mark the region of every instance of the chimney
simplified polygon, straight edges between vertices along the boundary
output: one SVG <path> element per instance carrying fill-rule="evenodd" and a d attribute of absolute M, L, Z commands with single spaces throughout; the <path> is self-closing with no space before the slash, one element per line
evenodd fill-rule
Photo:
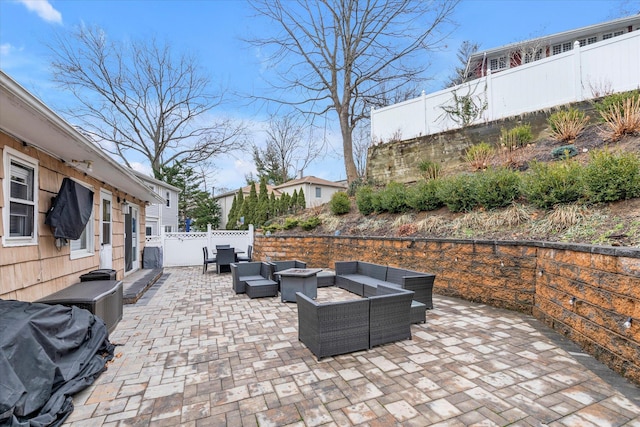
<path fill-rule="evenodd" d="M 298 172 L 298 178 L 301 179 L 303 178 L 303 171 L 301 168 Z"/>

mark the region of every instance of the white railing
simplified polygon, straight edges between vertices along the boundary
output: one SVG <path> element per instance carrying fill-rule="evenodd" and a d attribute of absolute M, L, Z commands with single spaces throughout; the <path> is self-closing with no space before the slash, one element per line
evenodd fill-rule
<path fill-rule="evenodd" d="M 164 232 L 159 236 L 147 236 L 146 241 L 147 246 L 161 247 L 163 255 L 163 267 L 169 267 L 202 265 L 203 261 L 203 247 L 208 246 L 210 255 L 215 253 L 215 246 L 221 244 L 228 244 L 232 247 L 247 251 L 248 245 L 253 245 L 254 231 L 253 225 L 249 225 L 249 230 L 212 230 L 209 225 L 207 232 Z"/>
<path fill-rule="evenodd" d="M 582 47 L 576 42 L 573 50 L 496 73 L 455 87 L 428 94 L 423 93 L 420 97 L 386 107 L 371 111 L 371 136 L 374 143 L 396 140 L 405 140 L 463 127 L 444 109 L 454 106 L 454 95 L 471 98 L 483 111 L 471 124 L 478 124 L 566 104 L 590 99 L 610 93 L 627 91 L 640 88 L 640 31 L 635 31 L 617 37 Z"/>

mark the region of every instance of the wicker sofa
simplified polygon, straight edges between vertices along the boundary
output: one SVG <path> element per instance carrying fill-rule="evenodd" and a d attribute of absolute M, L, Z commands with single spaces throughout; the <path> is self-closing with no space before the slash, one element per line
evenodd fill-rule
<path fill-rule="evenodd" d="M 381 285 L 406 289 L 415 292 L 413 299 L 424 304 L 429 309 L 433 309 L 432 292 L 435 274 L 419 272 L 360 261 L 337 261 L 335 265 L 335 284 L 340 287 L 358 295 L 366 297 L 376 295 L 376 288 Z"/>
<path fill-rule="evenodd" d="M 334 302 L 318 303 L 302 293 L 296 293 L 298 312 L 298 324 L 299 340 L 320 359 L 325 357 L 367 349 L 382 344 L 411 338 L 410 308 L 414 293 L 400 288 L 381 285 L 376 288 L 376 295 L 360 299 Z"/>

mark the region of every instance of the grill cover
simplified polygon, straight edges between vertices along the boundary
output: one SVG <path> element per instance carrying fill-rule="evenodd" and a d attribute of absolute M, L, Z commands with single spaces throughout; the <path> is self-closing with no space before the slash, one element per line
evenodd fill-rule
<path fill-rule="evenodd" d="M 80 237 L 90 218 L 93 207 L 93 191 L 83 186 L 68 178 L 64 178 L 58 194 L 54 199 L 53 203 L 46 216 L 45 223 L 53 228 L 53 233 L 55 238 L 61 238 L 71 240 L 76 240 Z"/>

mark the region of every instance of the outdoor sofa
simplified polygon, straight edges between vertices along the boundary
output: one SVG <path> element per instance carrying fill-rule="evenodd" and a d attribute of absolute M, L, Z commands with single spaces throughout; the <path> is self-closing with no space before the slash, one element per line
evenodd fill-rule
<path fill-rule="evenodd" d="M 298 327 L 299 339 L 319 360 L 324 357 L 364 350 L 382 344 L 411 338 L 410 307 L 415 292 L 395 287 L 380 285 L 373 296 L 353 300 L 319 303 L 299 292 L 296 295 L 298 311 Z"/>
<path fill-rule="evenodd" d="M 336 261 L 335 266 L 335 284 L 339 287 L 361 296 L 368 297 L 376 294 L 376 288 L 380 285 L 406 289 L 414 292 L 414 300 L 423 304 L 429 309 L 433 309 L 432 292 L 435 275 L 429 273 L 419 272 L 371 263 L 359 261 Z"/>

